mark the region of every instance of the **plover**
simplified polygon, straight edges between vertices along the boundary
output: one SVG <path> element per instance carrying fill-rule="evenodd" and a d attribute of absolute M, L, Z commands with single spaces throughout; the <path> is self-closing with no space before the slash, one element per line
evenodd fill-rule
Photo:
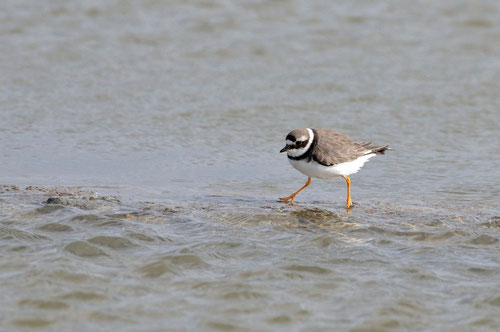
<path fill-rule="evenodd" d="M 283 202 L 289 202 L 293 206 L 293 201 L 296 195 L 311 183 L 311 178 L 316 178 L 325 179 L 339 177 L 343 177 L 347 184 L 347 196 L 346 209 L 351 208 L 352 204 L 350 192 L 350 187 L 351 181 L 348 176 L 355 173 L 373 156 L 386 153 L 384 152 L 390 149 L 388 145 L 382 146 L 373 146 L 371 142 L 355 142 L 350 139 L 342 132 L 331 130 L 305 128 L 292 130 L 286 137 L 286 145 L 279 153 L 287 152 L 288 160 L 293 167 L 309 177 L 304 186 L 294 193 L 287 197 L 279 199 Z"/>

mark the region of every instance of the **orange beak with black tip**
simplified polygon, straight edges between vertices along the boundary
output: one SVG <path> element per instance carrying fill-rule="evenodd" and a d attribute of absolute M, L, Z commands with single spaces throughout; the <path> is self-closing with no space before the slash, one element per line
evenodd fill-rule
<path fill-rule="evenodd" d="M 285 146 L 285 147 L 280 150 L 280 154 L 281 153 L 285 152 L 291 149 L 292 147 L 288 145 Z"/>

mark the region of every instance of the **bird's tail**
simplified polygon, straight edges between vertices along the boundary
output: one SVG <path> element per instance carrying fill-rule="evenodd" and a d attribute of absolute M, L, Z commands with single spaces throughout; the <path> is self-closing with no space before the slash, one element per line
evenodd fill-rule
<path fill-rule="evenodd" d="M 387 145 L 383 146 L 374 146 L 370 147 L 371 151 L 371 153 L 374 153 L 378 155 L 385 154 L 386 151 L 392 149 Z"/>

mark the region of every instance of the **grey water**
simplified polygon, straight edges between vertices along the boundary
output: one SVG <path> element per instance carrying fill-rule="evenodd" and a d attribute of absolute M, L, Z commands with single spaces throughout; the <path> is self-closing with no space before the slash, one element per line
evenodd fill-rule
<path fill-rule="evenodd" d="M 500 3 L 493 0 L 467 1 L 246 1 L 201 0 L 197 1 L 5 1 L 0 6 L 0 309 L 0 330 L 97 331 L 101 330 L 148 331 L 237 330 L 282 331 L 500 330 L 500 143 Z M 316 180 L 296 197 L 294 207 L 276 201 L 301 187 L 307 178 L 293 169 L 280 151 L 289 130 L 306 127 L 337 129 L 357 140 L 391 145 L 391 152 L 371 159 L 352 179 L 353 210 L 346 213 L 344 180 Z"/>

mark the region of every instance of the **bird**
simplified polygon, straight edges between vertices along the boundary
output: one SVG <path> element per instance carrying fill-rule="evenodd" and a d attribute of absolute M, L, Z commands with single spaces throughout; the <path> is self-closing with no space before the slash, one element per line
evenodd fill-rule
<path fill-rule="evenodd" d="M 341 177 L 346 181 L 347 187 L 347 193 L 346 210 L 348 210 L 353 206 L 350 192 L 351 182 L 349 175 L 353 174 L 359 171 L 364 164 L 373 156 L 385 154 L 386 151 L 390 149 L 388 145 L 378 146 L 372 145 L 372 142 L 356 142 L 347 137 L 343 132 L 326 129 L 319 129 L 304 128 L 293 130 L 286 135 L 286 145 L 280 151 L 280 153 L 286 152 L 288 160 L 293 167 L 308 177 L 307 182 L 298 190 L 292 194 L 278 200 L 292 205 L 296 195 L 311 184 L 311 178 L 327 179 Z"/>

